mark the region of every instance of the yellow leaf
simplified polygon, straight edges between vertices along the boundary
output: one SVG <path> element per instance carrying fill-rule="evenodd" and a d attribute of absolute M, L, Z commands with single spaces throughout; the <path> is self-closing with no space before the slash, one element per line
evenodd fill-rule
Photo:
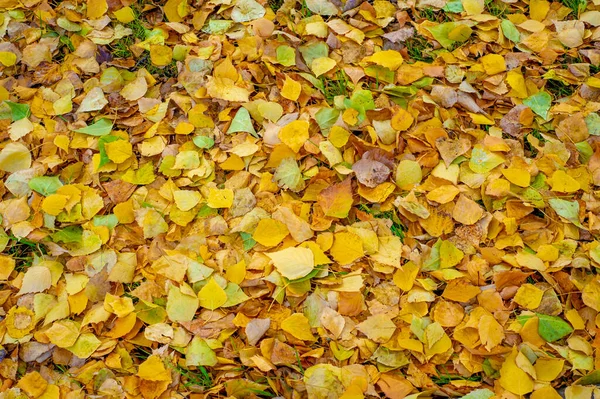
<path fill-rule="evenodd" d="M 110 143 L 105 143 L 105 150 L 108 157 L 111 161 L 117 164 L 123 163 L 133 155 L 132 145 L 129 141 L 125 140 L 117 140 Z"/>
<path fill-rule="evenodd" d="M 313 252 L 309 248 L 295 247 L 289 247 L 277 252 L 268 253 L 266 254 L 272 261 L 274 266 L 281 275 L 290 280 L 293 280 L 301 278 L 309 274 L 315 267 Z"/>
<path fill-rule="evenodd" d="M 405 160 L 400 161 L 398 165 L 396 172 L 396 184 L 403 190 L 410 190 L 416 185 L 421 182 L 423 176 L 422 173 L 421 167 L 418 162 L 411 160 Z"/>
<path fill-rule="evenodd" d="M 363 61 L 373 63 L 384 67 L 394 71 L 400 67 L 403 62 L 403 58 L 401 54 L 397 51 L 393 50 L 385 50 L 377 52 L 370 56 L 364 58 Z"/>
<path fill-rule="evenodd" d="M 292 101 L 296 101 L 299 97 L 301 92 L 301 84 L 298 82 L 292 79 L 287 75 L 281 91 L 281 94 L 283 97 Z"/>
<path fill-rule="evenodd" d="M 399 131 L 404 131 L 411 127 L 414 121 L 414 117 L 407 111 L 402 108 L 398 108 L 397 112 L 392 116 L 391 122 L 391 126 L 395 129 Z"/>
<path fill-rule="evenodd" d="M 339 148 L 343 147 L 347 143 L 351 133 L 347 130 L 339 126 L 333 126 L 329 133 L 328 139 L 335 147 Z"/>
<path fill-rule="evenodd" d="M 60 399 L 60 389 L 58 386 L 54 385 L 48 385 L 48 386 L 42 395 L 37 398 L 38 399 Z"/>
<path fill-rule="evenodd" d="M 202 196 L 199 192 L 195 191 L 187 190 L 177 190 L 173 192 L 173 197 L 176 205 L 180 210 L 185 211 L 191 210 L 193 208 L 202 200 Z"/>
<path fill-rule="evenodd" d="M 550 8 L 550 3 L 545 0 L 531 0 L 529 8 L 530 16 L 531 19 L 542 22 L 545 18 Z"/>
<path fill-rule="evenodd" d="M 516 69 L 511 69 L 507 74 L 506 81 L 510 86 L 513 90 L 517 97 L 523 99 L 528 97 L 528 93 L 526 83 L 524 78 L 520 70 Z"/>
<path fill-rule="evenodd" d="M 333 244 L 330 250 L 330 253 L 334 260 L 342 265 L 347 265 L 361 258 L 364 254 L 363 243 L 361 239 L 358 235 L 348 232 L 340 232 L 335 234 Z"/>
<path fill-rule="evenodd" d="M 281 323 L 281 328 L 286 332 L 300 340 L 309 341 L 316 341 L 316 339 L 312 334 L 308 319 L 301 313 L 295 313 L 285 319 Z"/>
<path fill-rule="evenodd" d="M 163 8 L 165 14 L 170 22 L 181 22 L 183 18 L 188 14 L 188 8 L 187 0 L 168 0 L 165 4 Z"/>
<path fill-rule="evenodd" d="M 467 15 L 478 15 L 482 13 L 484 9 L 485 4 L 483 0 L 462 0 L 462 4 L 465 11 L 466 11 Z"/>
<path fill-rule="evenodd" d="M 195 292 L 189 287 L 184 284 L 179 288 L 172 285 L 169 290 L 166 309 L 169 319 L 175 322 L 183 322 L 192 320 L 199 304 L 199 300 Z"/>
<path fill-rule="evenodd" d="M 31 154 L 28 148 L 19 142 L 15 143 L 10 142 L 0 152 L 0 170 L 8 172 L 14 172 L 30 168 L 32 160 Z"/>
<path fill-rule="evenodd" d="M 285 224 L 279 221 L 272 219 L 261 219 L 258 224 L 253 234 L 253 239 L 262 245 L 267 246 L 275 246 L 279 244 L 289 233 L 288 229 Z"/>
<path fill-rule="evenodd" d="M 576 309 L 571 309 L 565 312 L 565 316 L 571 325 L 572 325 L 575 330 L 581 330 L 585 329 L 585 322 L 581 316 Z"/>
<path fill-rule="evenodd" d="M 233 80 L 226 78 L 209 77 L 206 86 L 207 92 L 210 97 L 221 99 L 228 101 L 244 102 L 248 102 L 250 93 L 247 89 L 237 86 Z"/>
<path fill-rule="evenodd" d="M 538 248 L 537 253 L 536 255 L 543 261 L 552 262 L 557 260 L 559 256 L 559 252 L 558 248 L 552 245 L 548 244 L 543 244 Z"/>
<path fill-rule="evenodd" d="M 152 64 L 159 66 L 166 66 L 170 64 L 172 60 L 173 55 L 173 51 L 170 46 L 156 45 L 150 45 L 150 56 Z"/>
<path fill-rule="evenodd" d="M 68 200 L 67 196 L 59 194 L 52 194 L 42 200 L 42 207 L 43 211 L 50 215 L 56 216 L 63 210 Z"/>
<path fill-rule="evenodd" d="M 384 343 L 390 340 L 396 330 L 396 326 L 387 314 L 379 313 L 368 317 L 365 321 L 363 321 L 355 327 L 362 333 L 366 335 L 369 339 L 378 343 Z"/>
<path fill-rule="evenodd" d="M 440 268 L 447 268 L 455 266 L 463 259 L 464 253 L 455 246 L 449 241 L 443 240 L 440 249 Z"/>
<path fill-rule="evenodd" d="M 552 191 L 558 192 L 571 193 L 575 192 L 581 189 L 581 186 L 579 182 L 562 170 L 556 170 L 553 174 L 549 182 L 552 187 Z"/>
<path fill-rule="evenodd" d="M 87 3 L 87 17 L 90 19 L 97 19 L 101 17 L 108 11 L 108 7 L 107 0 L 88 0 Z"/>
<path fill-rule="evenodd" d="M 48 383 L 40 373 L 36 371 L 27 374 L 20 378 L 17 384 L 17 387 L 30 396 L 36 398 L 42 395 L 47 388 Z"/>
<path fill-rule="evenodd" d="M 540 358 L 535 362 L 534 366 L 536 373 L 537 379 L 541 381 L 545 381 L 550 382 L 554 381 L 561 373 L 563 369 L 564 365 L 564 359 L 548 358 Z"/>
<path fill-rule="evenodd" d="M 426 198 L 431 201 L 434 201 L 440 204 L 445 204 L 454 200 L 454 198 L 461 192 L 458 188 L 452 185 L 444 185 L 436 188 L 428 193 L 427 192 Z"/>
<path fill-rule="evenodd" d="M 500 344 L 503 340 L 505 336 L 503 327 L 499 324 L 493 316 L 486 314 L 479 319 L 479 335 L 482 343 L 488 351 L 491 350 Z"/>
<path fill-rule="evenodd" d="M 223 289 L 216 282 L 214 278 L 211 278 L 207 284 L 198 292 L 199 304 L 200 306 L 210 310 L 214 310 L 220 307 L 227 302 L 227 295 Z"/>
<path fill-rule="evenodd" d="M 496 54 L 488 54 L 480 58 L 480 60 L 483 65 L 486 74 L 491 75 L 506 71 L 506 64 L 503 56 Z"/>
<path fill-rule="evenodd" d="M 163 361 L 159 356 L 155 355 L 151 355 L 140 365 L 137 374 L 139 378 L 150 381 L 172 381 L 170 371 L 167 370 Z"/>
<path fill-rule="evenodd" d="M 54 323 L 45 333 L 51 343 L 61 348 L 65 348 L 73 346 L 79 336 L 80 324 L 70 320 L 62 320 Z"/>
<path fill-rule="evenodd" d="M 8 67 L 12 66 L 16 63 L 17 57 L 15 53 L 7 51 L 0 51 L 0 63 L 5 66 Z"/>
<path fill-rule="evenodd" d="M 472 112 L 467 112 L 467 113 L 471 118 L 473 122 L 473 123 L 477 124 L 488 125 L 494 125 L 494 121 L 491 119 L 481 114 L 471 113 Z"/>
<path fill-rule="evenodd" d="M 279 139 L 296 153 L 301 149 L 309 138 L 309 122 L 304 120 L 296 120 L 286 125 L 282 128 L 278 134 Z"/>
<path fill-rule="evenodd" d="M 460 223 L 467 225 L 471 225 L 476 223 L 483 215 L 483 211 L 479 205 L 474 201 L 463 194 L 461 194 L 458 199 L 454 208 L 452 215 L 453 219 Z"/>
<path fill-rule="evenodd" d="M 228 208 L 232 207 L 234 195 L 233 190 L 229 189 L 223 189 L 211 188 L 209 192 L 207 203 L 208 206 L 215 209 L 220 208 Z"/>
<path fill-rule="evenodd" d="M 516 256 L 516 260 L 519 266 L 539 271 L 545 271 L 547 267 L 542 260 L 538 257 L 530 253 L 523 251 L 519 251 Z"/>
<path fill-rule="evenodd" d="M 526 308 L 531 310 L 536 309 L 540 305 L 544 292 L 544 291 L 538 288 L 531 284 L 524 284 L 519 287 L 513 301 L 516 303 Z"/>
<path fill-rule="evenodd" d="M 117 296 L 107 293 L 104 300 L 104 307 L 106 311 L 113 313 L 119 317 L 124 317 L 135 310 L 132 299 L 128 297 L 121 297 Z"/>
<path fill-rule="evenodd" d="M 123 87 L 120 93 L 122 97 L 129 101 L 136 101 L 141 98 L 147 93 L 148 87 L 146 79 L 142 76 L 138 76 L 138 77 Z"/>
<path fill-rule="evenodd" d="M 244 260 L 237 263 L 226 268 L 226 277 L 229 281 L 238 285 L 244 281 L 246 274 L 246 264 Z"/>
<path fill-rule="evenodd" d="M 336 61 L 328 57 L 319 57 L 312 61 L 311 68 L 316 77 L 318 77 L 333 69 L 337 65 Z"/>
<path fill-rule="evenodd" d="M 539 388 L 538 388 L 530 395 L 530 399 L 562 399 L 563 397 L 550 385 L 546 385 Z"/>
<path fill-rule="evenodd" d="M 512 351 L 506 358 L 500 370 L 500 382 L 501 386 L 510 392 L 517 395 L 524 395 L 533 391 L 534 382 L 528 374 L 520 368 L 517 365 L 515 361 L 518 354 L 517 348 L 514 345 Z"/>
<path fill-rule="evenodd" d="M 114 12 L 114 16 L 116 17 L 118 21 L 124 24 L 127 24 L 135 20 L 135 14 L 132 8 L 128 6 L 120 9 Z"/>
<path fill-rule="evenodd" d="M 8 256 L 2 255 L 0 255 L 0 280 L 7 280 L 13 271 L 16 265 L 16 261 L 12 258 Z"/>
<path fill-rule="evenodd" d="M 502 173 L 506 178 L 507 180 L 516 185 L 522 187 L 528 187 L 530 184 L 531 177 L 528 171 L 524 169 L 512 168 L 502 169 Z"/>

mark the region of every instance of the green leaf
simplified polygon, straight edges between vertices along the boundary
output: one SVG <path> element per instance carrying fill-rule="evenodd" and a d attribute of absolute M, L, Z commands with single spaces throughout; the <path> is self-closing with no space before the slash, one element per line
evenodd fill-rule
<path fill-rule="evenodd" d="M 436 41 L 437 41 L 445 48 L 449 48 L 454 45 L 455 41 L 450 39 L 448 36 L 451 31 L 456 28 L 457 24 L 454 22 L 446 22 L 448 23 L 443 23 L 436 26 L 430 27 L 425 28 L 429 30 L 434 37 Z"/>
<path fill-rule="evenodd" d="M 333 108 L 321 108 L 315 115 L 315 119 L 319 126 L 325 137 L 327 137 L 330 129 L 335 123 L 338 119 L 340 114 L 340 110 Z"/>
<path fill-rule="evenodd" d="M 198 147 L 202 149 L 209 149 L 213 147 L 215 142 L 214 143 L 214 139 L 211 138 L 206 136 L 195 136 L 192 141 Z"/>
<path fill-rule="evenodd" d="M 501 24 L 502 32 L 506 38 L 515 43 L 519 43 L 520 41 L 520 33 L 517 29 L 513 22 L 509 20 L 502 20 Z"/>
<path fill-rule="evenodd" d="M 117 216 L 113 214 L 108 215 L 94 216 L 93 221 L 94 225 L 97 226 L 105 226 L 111 229 L 112 229 L 118 224 L 118 220 Z"/>
<path fill-rule="evenodd" d="M 460 13 L 464 11 L 461 0 L 449 0 L 443 8 L 444 11 L 449 12 L 456 13 Z"/>
<path fill-rule="evenodd" d="M 105 149 L 105 144 L 120 140 L 123 138 L 117 136 L 107 135 L 109 136 L 103 136 L 99 139 L 98 144 L 100 156 L 100 161 L 98 167 L 99 168 L 111 162 L 111 161 L 108 156 Z"/>
<path fill-rule="evenodd" d="M 277 168 L 273 178 L 278 184 L 280 187 L 288 189 L 294 192 L 299 192 L 305 188 L 305 184 L 300 170 L 295 159 L 290 157 L 282 160 Z"/>
<path fill-rule="evenodd" d="M 232 121 L 227 133 L 228 134 L 239 132 L 245 132 L 249 133 L 258 138 L 258 136 L 253 126 L 251 118 L 248 110 L 244 107 L 240 107 Z"/>
<path fill-rule="evenodd" d="M 548 342 L 553 342 L 562 338 L 568 335 L 573 332 L 573 328 L 565 321 L 559 317 L 553 316 L 537 313 L 539 321 L 538 332 L 541 337 Z"/>
<path fill-rule="evenodd" d="M 583 227 L 579 221 L 579 203 L 576 201 L 571 201 L 555 198 L 549 200 L 550 206 L 555 210 L 558 215 L 566 219 L 572 223 L 579 227 Z"/>
<path fill-rule="evenodd" d="M 600 384 L 600 370 L 594 370 L 594 371 L 580 378 L 575 381 L 574 385 L 595 385 Z"/>
<path fill-rule="evenodd" d="M 345 99 L 344 104 L 347 108 L 351 108 L 356 110 L 359 114 L 358 119 L 361 123 L 366 117 L 366 111 L 375 109 L 375 105 L 372 92 L 368 90 L 356 90 L 352 95 L 350 99 Z"/>
<path fill-rule="evenodd" d="M 307 6 L 309 10 L 316 14 L 329 16 L 330 15 L 336 15 L 338 12 L 338 10 L 333 4 L 326 0 L 305 0 Z"/>
<path fill-rule="evenodd" d="M 260 18 L 264 16 L 266 12 L 265 8 L 259 3 L 254 0 L 237 0 L 231 14 L 231 19 L 235 22 L 241 23 L 242 22 L 248 22 Z"/>
<path fill-rule="evenodd" d="M 137 170 L 129 170 L 121 176 L 121 180 L 133 184 L 138 185 L 142 185 L 151 184 L 155 180 L 155 176 L 153 170 L 153 162 L 148 162 L 142 166 Z"/>
<path fill-rule="evenodd" d="M 580 160 L 582 164 L 587 164 L 587 163 L 592 156 L 594 152 L 594 151 L 590 144 L 586 141 L 581 141 L 583 142 L 575 143 L 575 146 L 580 154 Z"/>
<path fill-rule="evenodd" d="M 440 253 L 440 249 L 442 244 L 442 240 L 438 239 L 438 240 L 432 247 L 429 257 L 423 264 L 421 271 L 432 271 L 439 270 L 441 262 Z"/>
<path fill-rule="evenodd" d="M 75 132 L 89 135 L 94 136 L 103 136 L 108 135 L 111 131 L 113 126 L 113 122 L 106 118 L 102 118 L 93 124 L 80 129 L 74 130 Z"/>
<path fill-rule="evenodd" d="M 469 163 L 469 166 L 472 171 L 476 173 L 483 174 L 490 172 L 492 169 L 505 162 L 503 157 L 492 152 L 489 152 L 480 146 L 475 146 L 472 151 L 471 156 Z"/>
<path fill-rule="evenodd" d="M 28 186 L 33 190 L 44 196 L 47 196 L 55 193 L 63 184 L 57 176 L 38 176 L 40 177 L 35 177 L 30 180 Z"/>
<path fill-rule="evenodd" d="M 462 397 L 464 399 L 488 399 L 494 396 L 494 392 L 488 389 L 478 389 L 472 391 L 468 394 Z"/>
<path fill-rule="evenodd" d="M 523 100 L 523 104 L 531 108 L 533 112 L 545 119 L 549 118 L 548 117 L 548 112 L 551 106 L 552 98 L 550 94 L 544 91 L 541 91 Z"/>
<path fill-rule="evenodd" d="M 600 115 L 597 114 L 599 113 L 590 113 L 590 114 L 586 116 L 584 120 L 586 124 L 590 135 L 596 135 L 596 136 L 600 135 Z"/>
<path fill-rule="evenodd" d="M 243 241 L 243 247 L 244 251 L 248 251 L 254 247 L 257 243 L 252 237 L 252 234 L 244 232 L 240 232 L 240 235 Z"/>
<path fill-rule="evenodd" d="M 82 241 L 83 228 L 77 225 L 72 225 L 74 226 L 69 226 L 65 228 L 54 233 L 50 236 L 54 242 L 73 243 L 78 243 Z"/>
<path fill-rule="evenodd" d="M 277 47 L 276 54 L 277 61 L 282 65 L 287 67 L 288 66 L 292 66 L 296 64 L 295 60 L 296 54 L 295 50 L 291 46 L 281 45 Z"/>
<path fill-rule="evenodd" d="M 28 104 L 24 104 L 16 103 L 9 101 L 5 101 L 6 104 L 10 107 L 12 120 L 13 122 L 21 119 L 26 118 L 30 115 L 30 108 Z"/>
<path fill-rule="evenodd" d="M 306 63 L 306 65 L 311 66 L 313 61 L 318 58 L 327 57 L 329 53 L 329 49 L 326 43 L 321 41 L 310 43 L 299 47 L 299 50 L 303 57 Z M 304 77 L 305 74 L 301 73 L 300 75 Z M 310 75 L 309 73 L 305 75 Z"/>

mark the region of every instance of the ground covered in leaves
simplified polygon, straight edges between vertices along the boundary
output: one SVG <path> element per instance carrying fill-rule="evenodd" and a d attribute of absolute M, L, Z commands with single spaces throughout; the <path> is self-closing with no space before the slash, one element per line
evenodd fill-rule
<path fill-rule="evenodd" d="M 600 51 L 600 1 L 568 0 L 346 0 L 170 0 L 163 2 L 120 0 L 0 0 L 0 285 L 0 398 L 272 398 L 359 399 L 365 397 L 410 398 L 440 396 L 471 398 L 591 398 L 600 379 L 600 198 Z"/>

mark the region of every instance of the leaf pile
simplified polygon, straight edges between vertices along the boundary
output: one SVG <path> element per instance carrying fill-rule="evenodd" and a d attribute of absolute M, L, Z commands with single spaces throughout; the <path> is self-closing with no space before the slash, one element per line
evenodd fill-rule
<path fill-rule="evenodd" d="M 600 380 L 600 116 L 600 3 L 596 0 L 399 0 L 169 0 L 161 2 L 122 0 L 0 0 L 0 278 L 0 398 L 270 398 L 458 397 L 471 398 L 591 398 Z"/>

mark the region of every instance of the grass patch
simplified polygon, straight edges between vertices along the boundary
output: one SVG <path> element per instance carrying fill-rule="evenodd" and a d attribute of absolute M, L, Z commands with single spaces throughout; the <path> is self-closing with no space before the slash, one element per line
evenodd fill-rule
<path fill-rule="evenodd" d="M 546 141 L 539 131 L 535 129 L 530 132 L 524 135 L 524 149 L 525 151 L 529 151 L 531 155 L 531 157 L 536 157 L 538 153 L 538 150 L 533 146 L 531 144 L 528 139 L 529 134 L 530 135 L 538 139 L 541 143 L 545 143 Z"/>
<path fill-rule="evenodd" d="M 303 0 L 301 3 L 301 7 L 299 11 L 299 13 L 302 17 L 303 18 L 307 18 L 313 16 L 313 14 L 311 10 L 308 7 L 306 3 L 307 2 Z"/>
<path fill-rule="evenodd" d="M 343 70 L 339 70 L 336 74 L 335 78 L 329 78 L 322 76 L 318 79 L 321 81 L 323 88 L 323 93 L 325 98 L 329 103 L 333 103 L 335 97 L 339 95 L 347 96 L 349 92 L 348 82 L 348 78 Z"/>
<path fill-rule="evenodd" d="M 130 353 L 132 357 L 136 358 L 142 361 L 146 360 L 151 354 L 152 353 L 143 348 L 139 346 L 136 346 Z"/>
<path fill-rule="evenodd" d="M 152 64 L 149 51 L 144 51 L 137 61 L 135 65 L 131 70 L 135 71 L 139 69 L 144 68 L 152 75 L 159 78 L 166 79 L 178 76 L 178 71 L 176 61 L 174 60 L 168 65 L 163 67 L 159 67 Z"/>
<path fill-rule="evenodd" d="M 431 63 L 435 59 L 430 55 L 430 51 L 434 48 L 433 47 L 426 38 L 419 34 L 415 34 L 415 35 L 409 38 L 405 41 L 405 45 L 407 50 L 408 55 L 415 61 L 421 61 Z"/>
<path fill-rule="evenodd" d="M 269 6 L 275 14 L 279 9 L 280 9 L 284 2 L 284 0 L 268 0 L 268 4 Z"/>
<path fill-rule="evenodd" d="M 508 6 L 504 3 L 500 1 L 496 0 L 485 0 L 485 8 L 490 14 L 499 18 L 504 18 L 506 15 L 508 11 Z"/>
<path fill-rule="evenodd" d="M 205 367 L 199 366 L 197 371 L 190 370 L 178 365 L 175 367 L 175 371 L 181 375 L 181 383 L 187 388 L 194 386 L 209 388 L 213 386 L 213 382 L 212 377 L 208 372 Z"/>
<path fill-rule="evenodd" d="M 457 380 L 476 382 L 482 381 L 482 377 L 477 375 L 472 376 L 468 377 L 464 377 L 456 374 L 440 373 L 438 370 L 438 375 L 431 378 L 434 383 L 438 385 L 445 385 Z"/>
<path fill-rule="evenodd" d="M 585 10 L 587 5 L 587 1 L 585 0 L 560 0 L 561 3 L 572 10 L 571 13 L 573 13 L 576 18 L 578 18 L 581 12 Z"/>
<path fill-rule="evenodd" d="M 392 225 L 390 229 L 392 234 L 400 238 L 402 242 L 404 242 L 406 227 L 402 223 L 395 212 L 391 210 L 383 212 L 377 209 L 371 208 L 364 204 L 360 204 L 359 207 L 360 210 L 369 214 L 376 218 L 388 219 L 392 221 Z"/>
<path fill-rule="evenodd" d="M 575 89 L 573 86 L 566 84 L 559 80 L 551 79 L 547 80 L 544 88 L 556 98 L 560 98 L 570 96 L 574 93 Z"/>
<path fill-rule="evenodd" d="M 130 45 L 133 44 L 132 36 L 126 36 L 109 45 L 110 51 L 114 58 L 128 58 L 132 56 L 132 53 L 129 48 Z"/>
<path fill-rule="evenodd" d="M 437 22 L 441 23 L 451 21 L 450 17 L 448 15 L 446 11 L 440 10 L 435 10 L 431 7 L 427 7 L 417 10 L 416 11 L 415 16 L 417 19 L 422 18 L 432 22 Z"/>
<path fill-rule="evenodd" d="M 25 238 L 20 239 L 13 236 L 9 236 L 9 242 L 5 251 L 16 263 L 15 268 L 18 272 L 22 272 L 28 269 L 33 263 L 35 256 L 40 257 L 47 254 L 47 248 L 42 244 L 31 241 Z"/>
<path fill-rule="evenodd" d="M 136 40 L 142 41 L 146 40 L 148 32 L 142 21 L 142 13 L 139 8 L 139 4 L 137 8 L 136 6 L 131 7 L 136 18 L 131 22 L 125 25 L 128 28 L 132 30 L 132 34 L 121 38 L 108 46 L 114 58 L 130 58 L 133 54 L 129 47 L 134 44 L 135 44 Z"/>

